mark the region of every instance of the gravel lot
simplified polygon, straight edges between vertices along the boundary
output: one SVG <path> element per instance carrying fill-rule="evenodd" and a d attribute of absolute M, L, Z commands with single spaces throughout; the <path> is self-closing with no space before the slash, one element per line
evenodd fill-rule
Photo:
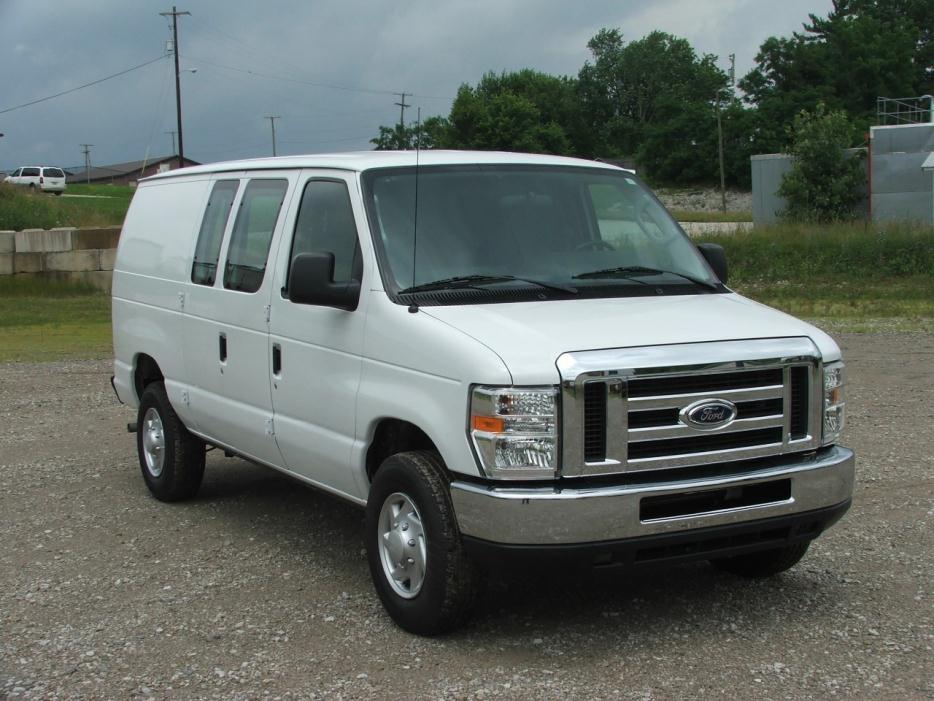
<path fill-rule="evenodd" d="M 492 585 L 474 622 L 454 635 L 439 639 L 417 639 L 393 627 L 374 595 L 362 550 L 362 512 L 259 467 L 211 453 L 202 495 L 193 502 L 169 506 L 150 498 L 139 475 L 133 438 L 123 427 L 134 416 L 111 395 L 108 361 L 0 365 L 0 698 L 178 699 L 423 698 L 668 699 L 698 697 L 802 699 L 833 696 L 896 699 L 934 699 L 932 524 L 934 520 L 934 335 L 841 335 L 849 370 L 847 443 L 859 452 L 858 483 L 854 507 L 793 571 L 766 582 L 746 582 L 696 563 L 671 569 L 586 576 L 572 571 L 514 578 Z"/>

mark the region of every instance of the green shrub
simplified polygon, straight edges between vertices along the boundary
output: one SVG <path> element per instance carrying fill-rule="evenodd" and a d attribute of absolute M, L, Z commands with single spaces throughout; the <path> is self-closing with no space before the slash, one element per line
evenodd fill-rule
<path fill-rule="evenodd" d="M 827 111 L 821 102 L 813 113 L 802 110 L 795 118 L 789 132 L 791 143 L 790 152 L 794 159 L 791 170 L 783 176 L 778 192 L 789 203 L 783 215 L 788 219 L 799 221 L 831 222 L 852 219 L 856 216 L 856 209 L 863 196 L 861 190 L 865 182 L 859 159 L 846 156 L 846 150 L 852 143 L 854 128 L 843 111 Z"/>

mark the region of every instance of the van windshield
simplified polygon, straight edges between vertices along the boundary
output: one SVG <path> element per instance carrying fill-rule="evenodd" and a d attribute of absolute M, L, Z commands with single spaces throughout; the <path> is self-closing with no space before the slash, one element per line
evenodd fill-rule
<path fill-rule="evenodd" d="M 414 295 L 429 295 L 432 303 L 521 301 L 524 290 L 536 299 L 657 294 L 695 294 L 725 291 L 688 238 L 645 186 L 632 174 L 600 168 L 545 166 L 480 165 L 420 167 L 416 194 L 415 168 L 375 169 L 364 174 L 365 197 L 387 292 L 403 301 Z"/>

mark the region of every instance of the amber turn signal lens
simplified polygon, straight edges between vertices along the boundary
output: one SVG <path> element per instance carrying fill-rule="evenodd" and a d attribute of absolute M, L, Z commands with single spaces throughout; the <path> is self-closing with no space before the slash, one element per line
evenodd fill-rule
<path fill-rule="evenodd" d="M 471 425 L 474 430 L 493 433 L 501 433 L 505 431 L 505 419 L 492 417 L 473 415 Z"/>

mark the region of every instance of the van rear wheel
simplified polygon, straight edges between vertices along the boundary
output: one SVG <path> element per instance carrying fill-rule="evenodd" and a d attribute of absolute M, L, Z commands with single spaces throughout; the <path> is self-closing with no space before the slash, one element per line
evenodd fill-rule
<path fill-rule="evenodd" d="M 205 464 L 205 444 L 187 430 L 171 406 L 162 382 L 153 382 L 146 387 L 140 399 L 137 426 L 137 444 L 139 460 L 143 478 L 151 493 L 159 500 L 168 502 L 184 500 L 193 497 L 199 489 L 203 476 Z"/>
<path fill-rule="evenodd" d="M 386 459 L 378 470 L 372 484 L 366 510 L 366 547 L 369 565 L 376 590 L 387 612 L 398 625 L 409 632 L 421 635 L 437 635 L 456 629 L 469 617 L 480 587 L 479 574 L 464 552 L 442 460 L 435 452 L 412 451 L 396 454 Z"/>

